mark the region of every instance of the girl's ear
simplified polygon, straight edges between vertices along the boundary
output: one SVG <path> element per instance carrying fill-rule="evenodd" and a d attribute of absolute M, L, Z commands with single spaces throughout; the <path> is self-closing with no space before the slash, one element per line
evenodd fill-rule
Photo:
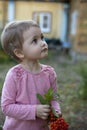
<path fill-rule="evenodd" d="M 22 50 L 18 49 L 14 49 L 14 53 L 19 59 L 23 59 L 24 57 L 24 53 L 23 55 Z"/>

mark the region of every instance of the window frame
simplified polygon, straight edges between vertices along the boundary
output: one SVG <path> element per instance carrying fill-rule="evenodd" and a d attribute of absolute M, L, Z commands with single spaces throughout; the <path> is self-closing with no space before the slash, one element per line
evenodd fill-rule
<path fill-rule="evenodd" d="M 47 12 L 47 11 L 36 11 L 36 12 L 33 12 L 33 20 L 36 21 L 38 23 L 41 29 L 41 30 L 43 33 L 50 33 L 51 32 L 51 25 L 52 25 L 52 13 L 51 12 Z M 45 28 L 43 27 L 44 21 L 43 20 L 46 15 L 48 17 L 47 24 L 48 25 L 48 28 Z M 36 18 L 36 17 L 38 17 Z M 37 19 L 38 18 L 38 19 Z M 42 22 L 41 22 L 42 21 Z M 46 25 L 46 24 L 45 24 Z"/>

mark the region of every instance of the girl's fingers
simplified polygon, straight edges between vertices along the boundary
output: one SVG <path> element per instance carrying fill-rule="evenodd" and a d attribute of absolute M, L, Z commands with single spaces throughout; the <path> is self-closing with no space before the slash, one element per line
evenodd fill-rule
<path fill-rule="evenodd" d="M 44 105 L 44 108 L 50 108 L 50 105 Z"/>
<path fill-rule="evenodd" d="M 48 113 L 52 110 L 48 109 L 44 109 L 45 114 L 46 113 Z"/>
<path fill-rule="evenodd" d="M 42 119 L 47 119 L 48 118 L 48 114 L 45 113 L 42 117 Z"/>
<path fill-rule="evenodd" d="M 51 110 L 50 106 L 48 105 L 44 105 L 44 112 L 50 112 Z"/>

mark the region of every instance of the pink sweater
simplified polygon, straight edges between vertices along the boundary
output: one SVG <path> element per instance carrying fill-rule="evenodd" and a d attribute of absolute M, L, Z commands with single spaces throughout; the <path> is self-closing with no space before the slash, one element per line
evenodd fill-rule
<path fill-rule="evenodd" d="M 57 92 L 56 79 L 56 74 L 53 68 L 49 66 L 45 65 L 42 65 L 42 69 L 39 73 L 35 74 L 30 72 L 27 70 L 23 68 L 21 64 L 19 64 L 12 68 L 11 68 L 7 74 L 4 84 L 2 92 L 2 97 L 1 102 L 2 110 L 6 116 L 5 122 L 3 128 L 3 130 L 49 130 L 48 126 L 47 125 L 47 120 L 43 120 L 39 118 L 36 117 L 36 105 L 41 103 L 37 100 L 36 94 L 39 93 L 42 95 L 44 95 L 50 87 L 51 85 L 55 92 L 56 90 Z M 61 112 L 58 102 L 54 101 L 51 102 L 51 103 L 54 108 L 59 112 Z"/>

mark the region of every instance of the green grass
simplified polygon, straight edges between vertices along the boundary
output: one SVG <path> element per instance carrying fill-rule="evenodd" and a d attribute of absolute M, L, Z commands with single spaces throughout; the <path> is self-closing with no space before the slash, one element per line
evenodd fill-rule
<path fill-rule="evenodd" d="M 80 90 L 79 95 L 80 95 L 82 99 L 87 100 L 87 66 L 85 64 L 81 64 L 80 68 L 79 69 L 79 74 L 82 78 L 82 81 L 80 85 Z"/>

